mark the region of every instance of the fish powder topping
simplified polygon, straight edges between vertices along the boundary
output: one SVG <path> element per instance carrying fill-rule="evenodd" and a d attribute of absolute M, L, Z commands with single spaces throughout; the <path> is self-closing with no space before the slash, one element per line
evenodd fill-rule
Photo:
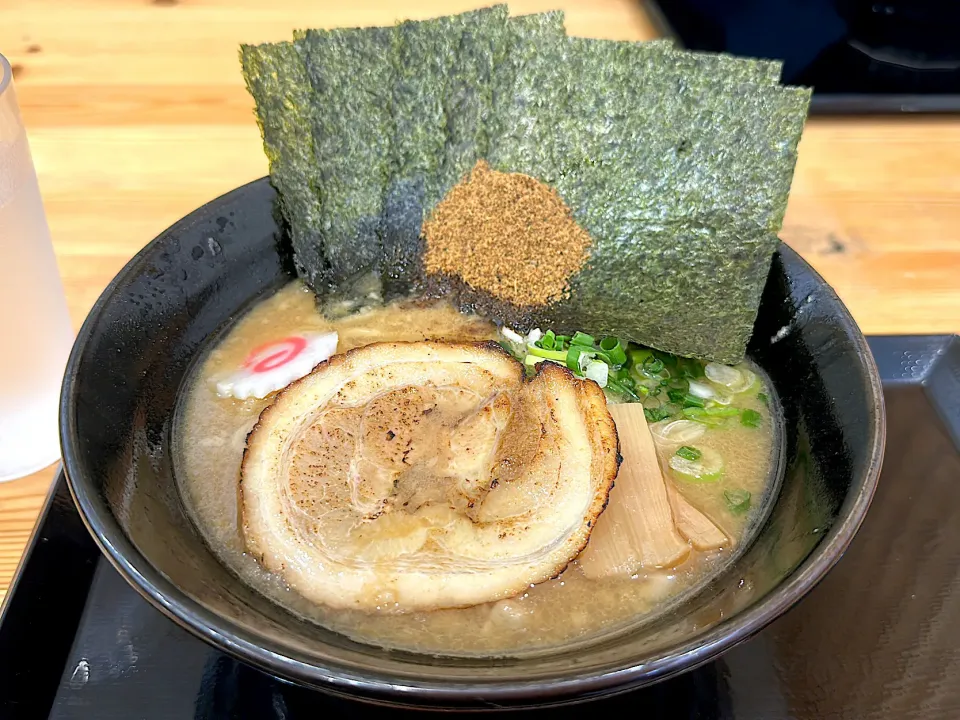
<path fill-rule="evenodd" d="M 520 307 L 538 307 L 548 305 L 569 295 L 569 281 L 585 264 L 592 241 L 588 233 L 576 223 L 570 210 L 555 189 L 528 175 L 495 171 L 482 159 L 476 165 L 469 176 L 450 190 L 423 225 L 423 234 L 426 241 L 424 263 L 427 273 L 456 276 L 470 286 Z"/>

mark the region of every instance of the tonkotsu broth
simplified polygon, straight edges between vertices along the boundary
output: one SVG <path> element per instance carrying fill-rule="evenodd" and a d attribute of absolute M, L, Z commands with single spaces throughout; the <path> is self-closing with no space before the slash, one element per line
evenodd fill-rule
<path fill-rule="evenodd" d="M 214 389 L 216 378 L 239 367 L 252 348 L 296 332 L 336 330 L 339 334 L 338 353 L 377 341 L 410 341 L 431 339 L 478 341 L 497 338 L 495 325 L 479 317 L 461 314 L 445 303 L 401 303 L 367 309 L 335 321 L 325 319 L 317 309 L 314 296 L 299 283 L 293 283 L 258 304 L 226 334 L 199 366 L 181 405 L 175 432 L 178 445 L 178 479 L 183 497 L 205 539 L 223 562 L 254 588 L 295 613 L 362 642 L 426 653 L 465 655 L 520 654 L 583 640 L 645 619 L 699 586 L 726 562 L 734 549 L 705 553 L 694 550 L 683 564 L 671 570 L 643 570 L 629 578 L 587 580 L 575 562 L 558 578 L 529 588 L 522 596 L 467 608 L 400 614 L 386 610 L 374 613 L 330 609 L 307 601 L 244 553 L 238 506 L 239 470 L 246 436 L 271 398 L 241 401 L 219 397 Z M 764 416 L 760 428 L 745 427 L 735 421 L 706 432 L 695 445 L 717 451 L 724 457 L 724 474 L 719 482 L 698 484 L 674 481 L 668 472 L 664 476 L 740 546 L 764 505 L 774 452 L 775 425 L 765 404 L 753 394 L 738 400 L 738 406 L 759 411 Z M 723 499 L 723 488 L 747 489 L 753 496 L 751 511 L 741 514 L 731 513 Z M 663 467 L 679 445 L 658 446 Z"/>

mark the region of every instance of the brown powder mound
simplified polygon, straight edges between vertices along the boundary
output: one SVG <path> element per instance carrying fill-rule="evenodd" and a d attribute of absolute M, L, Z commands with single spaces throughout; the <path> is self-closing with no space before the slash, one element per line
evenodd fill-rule
<path fill-rule="evenodd" d="M 473 169 L 470 176 L 451 189 L 423 226 L 426 248 L 424 262 L 427 273 L 458 276 L 467 284 L 518 306 L 544 306 L 565 297 L 569 290 L 569 280 L 584 266 L 592 238 L 573 219 L 571 211 L 553 188 L 528 175 L 494 171 L 481 159 Z"/>

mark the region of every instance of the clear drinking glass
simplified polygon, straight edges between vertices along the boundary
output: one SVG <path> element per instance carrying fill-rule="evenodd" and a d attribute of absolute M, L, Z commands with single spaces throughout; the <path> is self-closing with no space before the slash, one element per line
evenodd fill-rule
<path fill-rule="evenodd" d="M 57 417 L 59 391 L 66 361 L 73 339 L 73 333 L 28 143 L 16 101 L 10 63 L 0 54 L 0 481 L 25 476 L 55 462 L 59 456 Z"/>

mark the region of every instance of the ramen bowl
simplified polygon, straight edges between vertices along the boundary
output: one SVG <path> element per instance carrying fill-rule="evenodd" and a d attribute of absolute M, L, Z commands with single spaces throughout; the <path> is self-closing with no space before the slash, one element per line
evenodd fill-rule
<path fill-rule="evenodd" d="M 145 247 L 108 286 L 83 325 L 69 361 L 61 401 L 61 438 L 65 472 L 80 513 L 105 555 L 129 583 L 172 620 L 220 650 L 276 676 L 311 688 L 382 703 L 429 708 L 534 707 L 581 701 L 645 686 L 701 665 L 762 629 L 806 595 L 842 556 L 866 514 L 879 475 L 884 436 L 882 393 L 876 369 L 864 338 L 836 294 L 800 257 L 783 244 L 774 258 L 748 354 L 768 375 L 783 406 L 784 428 L 779 491 L 760 530 L 730 566 L 692 598 L 650 621 L 574 646 L 532 656 L 489 658 L 438 657 L 364 645 L 296 616 L 248 587 L 216 558 L 189 517 L 176 485 L 173 426 L 178 401 L 192 370 L 212 341 L 254 304 L 292 280 L 293 270 L 283 249 L 285 239 L 274 219 L 274 191 L 265 178 L 240 188 L 196 210 Z"/>

